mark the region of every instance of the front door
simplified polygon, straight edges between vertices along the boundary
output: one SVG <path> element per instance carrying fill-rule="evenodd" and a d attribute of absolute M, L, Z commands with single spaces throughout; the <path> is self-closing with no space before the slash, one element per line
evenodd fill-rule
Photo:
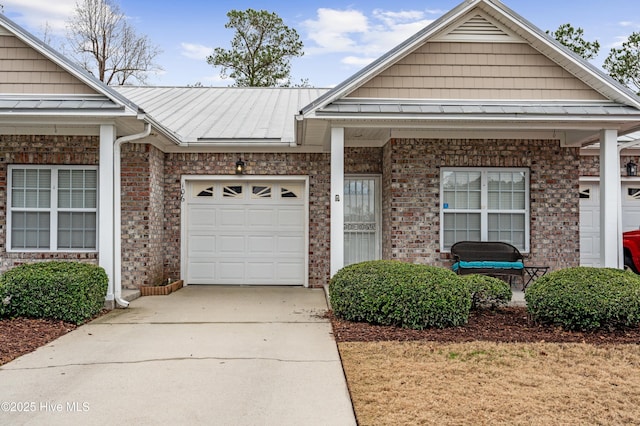
<path fill-rule="evenodd" d="M 344 185 L 344 265 L 370 260 L 376 260 L 381 258 L 380 182 L 380 178 L 376 176 L 345 176 Z"/>

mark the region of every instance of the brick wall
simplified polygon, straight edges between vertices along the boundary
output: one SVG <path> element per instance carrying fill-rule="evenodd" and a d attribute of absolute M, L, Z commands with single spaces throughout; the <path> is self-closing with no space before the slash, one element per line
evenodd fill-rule
<path fill-rule="evenodd" d="M 165 274 L 178 277 L 180 269 L 180 209 L 181 191 L 180 184 L 182 175 L 233 175 L 235 163 L 239 157 L 246 163 L 246 175 L 302 175 L 309 176 L 309 286 L 321 286 L 328 283 L 330 271 L 330 154 L 239 153 L 185 154 L 165 154 L 164 186 L 165 190 L 165 234 L 164 238 Z M 345 152 L 345 173 L 381 173 L 381 150 L 376 148 L 347 148 Z"/>
<path fill-rule="evenodd" d="M 558 142 L 542 141 L 463 140 L 423 140 L 408 139 L 391 141 L 384 147 L 383 160 L 384 177 L 383 186 L 386 195 L 383 201 L 384 216 L 383 257 L 418 263 L 433 264 L 448 267 L 451 263 L 449 255 L 439 252 L 440 243 L 439 190 L 441 167 L 526 167 L 530 169 L 531 250 L 528 263 L 550 265 L 553 269 L 579 265 L 579 224 L 578 169 L 579 153 L 577 148 L 561 148 Z"/>
<path fill-rule="evenodd" d="M 7 225 L 7 177 L 8 165 L 98 165 L 99 143 L 98 137 L 64 136 L 29 136 L 0 135 L 0 273 L 20 264 L 37 261 L 54 260 L 70 260 L 97 263 L 98 253 L 33 252 L 7 253 L 6 241 Z"/>
<path fill-rule="evenodd" d="M 600 159 L 599 155 L 582 155 L 580 158 L 580 176 L 600 176 Z M 620 176 L 626 176 L 626 164 L 631 161 L 637 164 L 640 163 L 638 156 L 624 155 L 620 157 Z"/>
<path fill-rule="evenodd" d="M 123 144 L 122 149 L 122 192 L 121 196 L 122 212 L 122 285 L 127 288 L 136 288 L 142 285 L 153 285 L 165 279 L 163 267 L 164 259 L 163 253 L 164 215 L 164 156 L 162 152 L 153 146 L 144 144 Z"/>

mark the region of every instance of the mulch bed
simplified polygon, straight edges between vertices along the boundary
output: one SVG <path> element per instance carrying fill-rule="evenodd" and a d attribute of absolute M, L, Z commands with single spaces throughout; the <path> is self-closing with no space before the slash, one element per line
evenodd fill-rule
<path fill-rule="evenodd" d="M 640 326 L 620 331 L 574 332 L 564 330 L 558 327 L 538 325 L 529 320 L 526 309 L 522 307 L 507 307 L 494 310 L 471 311 L 468 324 L 462 326 L 443 329 L 412 330 L 389 326 L 381 326 L 345 321 L 337 318 L 330 313 L 326 314 L 332 323 L 334 336 L 338 342 L 405 341 L 421 340 L 454 343 L 459 342 L 482 341 L 531 343 L 536 342 L 566 343 L 570 342 L 596 344 L 640 344 Z"/>
<path fill-rule="evenodd" d="M 0 366 L 22 355 L 30 352 L 71 331 L 78 327 L 74 324 L 58 320 L 18 318 L 14 319 L 0 319 Z"/>

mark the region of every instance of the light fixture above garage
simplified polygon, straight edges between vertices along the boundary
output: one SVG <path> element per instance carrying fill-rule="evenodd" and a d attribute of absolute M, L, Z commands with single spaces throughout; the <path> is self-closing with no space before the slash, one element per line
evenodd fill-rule
<path fill-rule="evenodd" d="M 638 169 L 638 165 L 632 161 L 626 164 L 627 176 L 637 176 Z"/>
<path fill-rule="evenodd" d="M 237 159 L 239 160 L 235 163 L 235 174 L 240 175 L 244 174 L 245 172 L 245 164 L 241 159 Z"/>

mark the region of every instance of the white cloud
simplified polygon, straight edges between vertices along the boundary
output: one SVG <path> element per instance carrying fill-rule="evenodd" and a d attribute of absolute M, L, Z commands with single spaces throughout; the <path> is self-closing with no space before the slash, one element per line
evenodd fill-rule
<path fill-rule="evenodd" d="M 345 56 L 340 62 L 346 65 L 358 67 L 362 67 L 367 65 L 377 59 L 376 57 L 363 57 L 349 56 Z"/>
<path fill-rule="evenodd" d="M 210 47 L 199 44 L 195 44 L 183 42 L 181 44 L 181 55 L 190 59 L 201 60 L 206 60 L 207 56 L 212 55 L 214 48 Z"/>
<path fill-rule="evenodd" d="M 4 7 L 4 13 L 11 19 L 24 26 L 28 27 L 32 31 L 44 29 L 47 25 L 54 34 L 63 34 L 65 30 L 67 20 L 73 13 L 75 9 L 76 0 L 30 0 L 26 2 L 23 0 L 1 0 Z"/>
<path fill-rule="evenodd" d="M 434 21 L 429 17 L 442 12 L 431 10 L 406 10 L 394 11 L 379 9 L 373 10 L 368 17 L 364 12 L 357 10 L 343 10 L 320 8 L 317 12 L 317 17 L 303 22 L 301 27 L 307 31 L 307 36 L 314 44 L 306 43 L 305 50 L 306 55 L 321 55 L 333 53 L 351 53 L 340 61 L 345 65 L 360 66 L 370 63 L 372 59 L 379 56 L 397 45 Z"/>
<path fill-rule="evenodd" d="M 353 10 L 340 10 L 321 8 L 317 10 L 317 20 L 305 20 L 302 24 L 303 28 L 307 29 L 309 39 L 316 43 L 315 47 L 310 47 L 305 50 L 306 54 L 340 52 L 347 52 L 351 51 L 357 47 L 357 41 L 352 37 L 356 34 L 361 33 L 365 33 L 369 27 L 367 18 L 361 12 Z"/>

